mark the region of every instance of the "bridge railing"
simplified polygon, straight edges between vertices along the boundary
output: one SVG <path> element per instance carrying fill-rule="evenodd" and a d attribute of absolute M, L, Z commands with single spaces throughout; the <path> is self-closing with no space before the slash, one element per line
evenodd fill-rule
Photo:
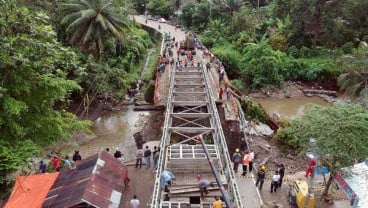
<path fill-rule="evenodd" d="M 175 70 L 171 70 L 170 65 L 169 67 L 170 75 L 169 77 L 170 81 L 170 85 L 168 97 L 165 114 L 164 126 L 162 136 L 161 138 L 159 148 L 160 146 L 160 152 L 157 171 L 156 172 L 155 179 L 154 188 L 150 203 L 148 203 L 148 207 L 153 208 L 160 208 L 161 198 L 160 178 L 162 172 L 165 168 L 167 158 L 166 157 L 166 147 L 169 145 L 170 141 L 169 126 L 171 117 L 170 116 L 171 111 L 172 113 L 173 106 L 172 101 L 173 97 L 174 83 L 174 76 Z"/>
<path fill-rule="evenodd" d="M 217 99 L 213 96 L 217 95 L 217 93 L 213 93 L 212 88 L 209 83 L 208 71 L 203 69 L 204 63 L 201 64 L 201 69 L 205 78 L 205 83 L 208 94 L 209 102 L 209 110 L 212 116 L 212 123 L 215 128 L 214 133 L 215 144 L 218 145 L 220 156 L 221 161 L 223 168 L 223 173 L 225 176 L 228 183 L 228 190 L 229 194 L 232 198 L 235 207 L 240 208 L 244 207 L 242 203 L 239 191 L 238 185 L 237 185 L 234 172 L 232 168 L 232 164 L 225 137 L 223 131 L 220 118 L 217 109 L 215 101 Z"/>

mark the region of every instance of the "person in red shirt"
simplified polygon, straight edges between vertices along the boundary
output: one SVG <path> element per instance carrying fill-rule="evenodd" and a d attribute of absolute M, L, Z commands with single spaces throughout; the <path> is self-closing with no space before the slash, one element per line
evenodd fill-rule
<path fill-rule="evenodd" d="M 219 99 L 222 100 L 222 96 L 224 92 L 222 88 L 220 88 L 219 93 Z"/>
<path fill-rule="evenodd" d="M 59 158 L 56 156 L 54 156 L 51 161 L 51 162 L 53 165 L 56 171 L 59 172 L 60 170 L 60 158 Z"/>
<path fill-rule="evenodd" d="M 129 187 L 129 185 L 128 185 L 130 181 L 130 179 L 128 175 L 128 173 L 127 171 L 124 177 L 124 182 L 125 188 Z"/>
<path fill-rule="evenodd" d="M 305 176 L 307 177 L 312 174 L 313 170 L 313 167 L 316 166 L 316 160 L 312 159 L 311 159 L 309 163 L 308 169 L 306 171 L 306 175 Z"/>

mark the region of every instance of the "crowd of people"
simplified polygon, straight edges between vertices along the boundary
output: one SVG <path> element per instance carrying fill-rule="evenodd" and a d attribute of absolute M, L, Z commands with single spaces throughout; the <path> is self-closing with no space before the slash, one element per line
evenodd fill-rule
<path fill-rule="evenodd" d="M 60 170 L 64 168 L 69 170 L 69 171 L 73 169 L 76 163 L 80 160 L 82 160 L 82 158 L 78 150 L 76 150 L 73 155 L 72 157 L 72 161 L 71 162 L 68 155 L 63 158 L 59 157 L 60 156 L 55 155 L 50 159 L 50 163 L 48 164 L 42 159 L 39 164 L 39 173 L 55 172 L 59 172 Z"/>
<path fill-rule="evenodd" d="M 241 176 L 246 176 L 248 171 L 250 173 L 254 170 L 253 166 L 255 155 L 254 151 L 249 149 L 247 150 L 241 151 L 238 147 L 233 154 L 232 156 L 233 168 L 234 172 L 237 173 L 239 168 L 239 164 L 243 165 L 242 166 L 242 172 Z M 270 192 L 272 193 L 276 193 L 277 188 L 281 188 L 283 180 L 285 173 L 285 168 L 284 164 L 279 164 L 277 169 L 272 176 L 271 181 L 270 188 Z M 263 164 L 259 166 L 259 167 L 256 171 L 256 182 L 255 184 L 261 190 L 263 186 L 263 184 L 266 178 L 266 168 L 265 164 Z"/>

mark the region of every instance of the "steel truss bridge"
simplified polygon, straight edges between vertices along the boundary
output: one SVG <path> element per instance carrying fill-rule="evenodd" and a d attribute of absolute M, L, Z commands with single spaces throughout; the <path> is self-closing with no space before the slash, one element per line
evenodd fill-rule
<path fill-rule="evenodd" d="M 209 82 L 208 72 L 201 67 L 190 67 L 182 68 L 178 68 L 170 69 L 170 86 L 167 100 L 163 133 L 160 144 L 160 149 L 159 166 L 155 178 L 154 191 L 148 207 L 155 208 L 170 208 L 209 207 L 214 200 L 214 196 L 221 196 L 224 202 L 223 207 L 243 208 L 243 206 L 235 178 L 230 157 L 215 102 L 217 94 L 213 92 Z M 171 171 L 176 177 L 170 187 L 170 191 L 165 191 L 160 188 L 161 173 L 165 170 Z M 197 177 L 205 178 L 217 184 L 213 187 L 209 187 L 210 193 L 201 198 L 197 182 Z"/>

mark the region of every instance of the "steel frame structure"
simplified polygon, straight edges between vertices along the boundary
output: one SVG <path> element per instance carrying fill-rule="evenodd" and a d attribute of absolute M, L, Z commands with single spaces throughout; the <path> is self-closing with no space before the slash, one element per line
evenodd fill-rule
<path fill-rule="evenodd" d="M 243 206 L 235 178 L 230 157 L 217 110 L 215 100 L 215 96 L 210 85 L 207 71 L 200 67 L 188 67 L 180 68 L 170 69 L 170 86 L 166 105 L 165 118 L 162 137 L 160 144 L 160 153 L 158 169 L 155 178 L 154 190 L 151 200 L 147 206 L 152 208 L 171 207 L 162 205 L 171 203 L 163 200 L 162 191 L 160 188 L 160 179 L 162 171 L 167 170 L 168 156 L 168 147 L 188 143 L 196 145 L 202 145 L 212 170 L 222 192 L 227 207 L 243 208 Z M 211 157 L 206 147 L 205 139 L 197 140 L 200 137 L 209 137 L 210 141 L 216 146 L 216 152 L 220 166 L 213 165 Z M 227 190 L 223 188 L 221 180 L 219 178 L 219 174 L 224 175 L 227 185 Z"/>

